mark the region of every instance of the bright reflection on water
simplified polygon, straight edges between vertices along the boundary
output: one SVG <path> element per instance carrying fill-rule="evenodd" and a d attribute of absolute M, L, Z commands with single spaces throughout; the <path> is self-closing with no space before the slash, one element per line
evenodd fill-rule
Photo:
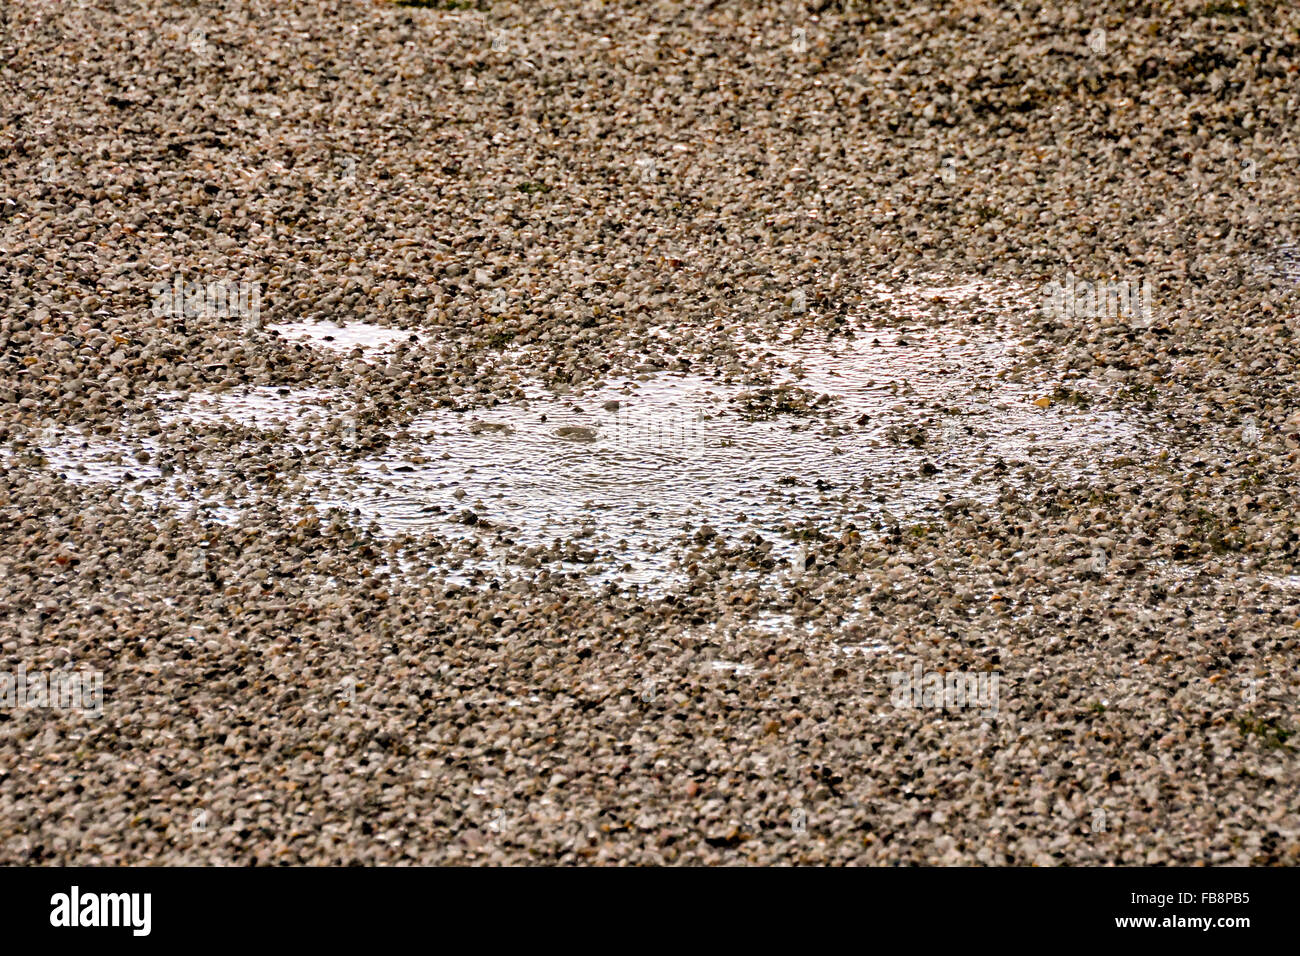
<path fill-rule="evenodd" d="M 1017 346 L 1006 325 L 921 322 L 935 303 L 960 315 L 971 297 L 998 315 L 1026 306 L 1022 290 L 983 282 L 907 288 L 890 300 L 888 321 L 828 337 L 810 323 L 771 343 L 740 328 L 734 342 L 754 384 L 729 383 L 706 375 L 657 372 L 609 382 L 598 390 L 561 396 L 533 383 L 520 404 L 468 412 L 430 411 L 409 422 L 380 455 L 355 459 L 333 452 L 306 476 L 302 494 L 282 505 L 336 508 L 385 535 L 427 533 L 450 543 L 463 573 L 507 567 L 521 575 L 538 566 L 588 573 L 595 579 L 663 586 L 685 578 L 679 563 L 697 529 L 707 524 L 734 545 L 751 532 L 765 539 L 752 553 L 782 569 L 798 552 L 797 531 L 925 520 L 947 497 L 989 502 L 1001 491 L 1003 477 L 1026 463 L 1057 480 L 1100 473 L 1114 456 L 1153 454 L 1151 439 L 1130 420 L 1114 412 L 1088 408 L 1096 384 L 1072 382 L 1064 400 L 1046 401 L 1047 387 L 1012 380 Z M 338 421 L 350 413 L 352 397 L 334 389 L 261 387 L 159 399 L 160 421 L 210 425 L 226 421 L 266 430 L 288 429 L 281 438 L 303 448 L 333 448 Z M 127 472 L 162 479 L 130 456 L 153 445 L 142 437 L 129 447 L 66 433 L 46 440 L 48 464 L 75 481 L 121 482 Z M 354 323 L 347 330 L 283 328 L 285 336 L 324 345 L 327 333 L 343 348 L 382 349 L 411 334 Z M 179 471 L 165 483 L 165 498 L 194 501 L 193 476 Z M 233 490 L 216 495 L 226 517 L 253 502 Z M 562 564 L 539 552 L 558 539 L 573 542 Z"/>

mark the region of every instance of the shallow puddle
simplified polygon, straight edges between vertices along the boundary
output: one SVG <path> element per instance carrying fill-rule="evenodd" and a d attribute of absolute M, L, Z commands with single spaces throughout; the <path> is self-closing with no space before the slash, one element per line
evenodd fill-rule
<path fill-rule="evenodd" d="M 130 442 L 80 434 L 74 431 L 58 432 L 50 430 L 41 436 L 41 447 L 50 469 L 65 476 L 71 482 L 84 485 L 111 484 L 126 490 L 136 489 L 147 493 L 149 484 L 162 478 L 161 470 L 140 457 L 157 455 L 156 445 L 150 441 Z"/>
<path fill-rule="evenodd" d="M 579 394 L 556 394 L 534 382 L 518 405 L 473 411 L 430 410 L 405 424 L 379 456 L 355 458 L 337 448 L 338 424 L 352 409 L 353 397 L 333 389 L 262 387 L 158 398 L 158 419 L 164 426 L 234 424 L 283 433 L 281 441 L 328 452 L 302 479 L 302 498 L 278 504 L 338 508 L 383 535 L 430 536 L 452 544 L 448 565 L 472 582 L 477 574 L 526 574 L 539 565 L 615 583 L 665 586 L 688 577 L 679 564 L 689 548 L 717 546 L 709 528 L 734 548 L 749 534 L 747 573 L 786 572 L 805 559 L 800 534 L 890 521 L 921 522 L 948 498 L 993 501 L 1010 469 L 1027 462 L 1059 479 L 1101 473 L 1115 456 L 1154 454 L 1151 438 L 1132 421 L 1112 411 L 1091 409 L 1087 382 L 1047 395 L 1047 386 L 1012 380 L 1018 346 L 991 322 L 942 326 L 918 321 L 936 303 L 963 311 L 971 298 L 1004 315 L 1026 299 L 1015 287 L 951 283 L 913 288 L 891 299 L 889 321 L 829 337 L 809 324 L 775 343 L 737 341 L 750 383 L 729 383 L 704 375 L 657 372 L 616 380 Z M 222 507 L 225 518 L 256 503 L 242 490 L 223 490 L 220 473 L 163 475 L 146 461 L 157 455 L 149 442 L 109 441 L 68 433 L 46 436 L 48 466 L 74 481 L 122 484 L 141 482 L 157 500 L 201 502 L 205 514 Z M 334 325 L 279 327 L 282 334 L 321 348 L 383 350 L 411 332 L 351 323 L 345 336 Z M 217 499 L 185 484 L 198 477 Z"/>
<path fill-rule="evenodd" d="M 149 437 L 133 436 L 128 439 L 116 439 L 83 434 L 73 430 L 60 431 L 49 429 L 41 437 L 40 448 L 46 467 L 72 483 L 85 486 L 106 485 L 114 487 L 127 503 L 153 510 L 165 505 L 175 507 L 185 516 L 227 524 L 237 524 L 242 504 L 225 494 L 196 494 L 193 488 L 200 474 L 213 484 L 221 484 L 222 472 L 218 469 L 205 469 L 197 473 L 166 473 L 158 466 L 159 444 Z"/>
<path fill-rule="evenodd" d="M 351 408 L 336 390 L 309 387 L 293 388 L 270 386 L 255 386 L 234 389 L 219 393 L 196 393 L 186 397 L 174 395 L 163 396 L 160 400 L 160 420 L 167 423 L 181 421 L 210 425 L 219 424 L 236 425 L 267 430 L 282 428 L 293 430 L 320 426 Z"/>
<path fill-rule="evenodd" d="M 283 323 L 267 326 L 267 330 L 289 341 L 305 344 L 324 350 L 348 355 L 358 348 L 364 357 L 371 357 L 392 349 L 398 341 L 415 344 L 423 340 L 423 336 L 410 330 L 376 325 L 364 322 L 351 321 L 343 323 L 323 322 L 305 322 Z"/>
<path fill-rule="evenodd" d="M 1300 244 L 1288 244 L 1280 246 L 1259 265 L 1258 271 L 1278 281 L 1291 284 L 1300 283 Z"/>
<path fill-rule="evenodd" d="M 1151 451 L 1134 426 L 1116 413 L 1052 404 L 1033 389 L 998 379 L 1010 363 L 1010 345 L 945 331 L 878 329 L 850 340 L 783 345 L 754 354 L 754 361 L 780 369 L 769 386 L 728 386 L 702 376 L 665 373 L 612 382 L 577 399 L 535 391 L 525 405 L 480 412 L 436 412 L 418 419 L 379 457 L 360 460 L 349 473 L 316 473 L 324 504 L 347 507 L 388 534 L 436 528 L 455 520 L 521 550 L 543 548 L 558 538 L 577 541 L 592 572 L 632 581 L 652 581 L 672 566 L 677 540 L 706 526 L 731 539 L 752 531 L 773 543 L 771 558 L 785 563 L 799 548 L 790 533 L 801 527 L 851 523 L 865 528 L 880 518 L 913 521 L 949 498 L 994 499 L 1001 469 L 1027 462 L 1051 469 L 1056 476 L 1099 473 L 1108 458 Z"/>

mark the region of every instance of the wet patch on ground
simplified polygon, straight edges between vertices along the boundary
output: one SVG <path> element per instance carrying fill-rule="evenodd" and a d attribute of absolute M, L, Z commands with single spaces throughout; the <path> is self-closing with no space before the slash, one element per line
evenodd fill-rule
<path fill-rule="evenodd" d="M 436 542 L 419 560 L 466 583 L 538 570 L 589 577 L 594 583 L 661 588 L 687 580 L 700 551 L 741 544 L 754 558 L 737 573 L 760 575 L 806 562 L 806 542 L 825 531 L 923 522 L 948 503 L 992 503 L 1008 484 L 1038 471 L 1075 478 L 1101 473 L 1114 458 L 1153 454 L 1153 437 L 1133 416 L 1107 407 L 1098 382 L 1054 382 L 1020 368 L 1014 313 L 1029 304 L 1022 289 L 979 282 L 911 287 L 888 298 L 879 322 L 862 319 L 829 331 L 816 315 L 793 316 L 788 332 L 766 339 L 741 326 L 731 333 L 743 374 L 642 372 L 579 390 L 551 390 L 537 380 L 521 382 L 524 397 L 514 404 L 469 410 L 427 409 L 366 444 L 355 396 L 336 388 L 263 386 L 158 397 L 154 434 L 128 429 L 111 438 L 51 432 L 41 439 L 47 465 L 76 483 L 117 485 L 151 505 L 184 503 L 186 511 L 233 522 L 250 507 L 314 508 L 408 543 Z M 220 465 L 195 466 L 196 457 L 168 453 L 179 435 L 232 435 L 232 442 L 255 440 L 260 432 L 295 459 L 290 483 L 231 481 Z M 353 323 L 280 328 L 283 335 L 326 349 L 380 351 L 413 333 Z M 972 299 L 1008 321 L 937 321 L 936 310 L 967 309 Z"/>

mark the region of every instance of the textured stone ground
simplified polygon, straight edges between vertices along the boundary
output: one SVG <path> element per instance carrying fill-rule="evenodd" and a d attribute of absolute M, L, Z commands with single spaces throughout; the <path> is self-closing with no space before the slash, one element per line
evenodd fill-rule
<path fill-rule="evenodd" d="M 394 5 L 385 2 L 65 3 L 10 0 L 0 21 L 0 666 L 36 672 L 73 664 L 103 671 L 104 716 L 35 707 L 0 710 L 0 861 L 8 863 L 677 863 L 1294 864 L 1300 861 L 1297 729 L 1297 288 L 1287 258 L 1300 222 L 1300 14 L 1287 3 L 597 3 Z M 691 580 L 655 596 L 593 586 L 540 562 L 517 587 L 451 583 L 433 566 L 395 571 L 396 541 L 279 497 L 322 455 L 372 453 L 423 408 L 484 409 L 519 398 L 521 374 L 573 392 L 637 367 L 723 374 L 738 325 L 770 337 L 799 323 L 833 335 L 864 321 L 879 287 L 935 273 L 1037 287 L 1065 276 L 1148 279 L 1158 308 L 1150 324 L 1016 312 L 1021 367 L 1062 404 L 1089 382 L 1094 407 L 1155 422 L 1150 452 L 1105 460 L 1102 479 L 1080 480 L 1047 459 L 1006 462 L 983 502 L 956 501 L 918 522 L 812 528 L 805 574 L 784 587 L 754 542 L 687 532 L 676 547 Z M 59 475 L 39 442 L 49 427 L 112 438 L 128 428 L 157 433 L 160 468 L 210 468 L 214 487 L 263 501 L 227 525 Z M 246 386 L 334 386 L 364 409 L 346 446 L 297 454 L 255 429 L 170 428 L 153 413 L 158 396 Z M 259 283 L 266 323 L 357 318 L 427 336 L 382 362 L 298 347 L 224 317 L 155 315 L 155 286 L 178 276 Z M 999 673 L 997 713 L 895 707 L 888 675 L 921 662 L 924 670 Z M 890 654 L 825 654 L 836 642 L 886 644 Z M 755 625 L 772 610 L 791 614 L 797 629 Z M 720 632 L 740 669 L 713 667 Z M 941 321 L 961 327 L 978 309 L 951 306 Z"/>

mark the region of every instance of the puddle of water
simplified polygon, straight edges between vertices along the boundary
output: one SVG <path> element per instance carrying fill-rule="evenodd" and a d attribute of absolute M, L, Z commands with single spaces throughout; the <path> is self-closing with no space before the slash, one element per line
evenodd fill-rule
<path fill-rule="evenodd" d="M 160 420 L 166 423 L 185 421 L 206 425 L 233 424 L 264 430 L 293 427 L 320 427 L 351 408 L 336 390 L 311 387 L 290 388 L 271 386 L 253 386 L 217 393 L 196 393 L 184 398 L 176 394 L 162 396 Z"/>
<path fill-rule="evenodd" d="M 1259 266 L 1259 271 L 1278 280 L 1289 283 L 1300 283 L 1300 244 L 1288 244 L 1278 247 L 1272 255 Z"/>
<path fill-rule="evenodd" d="M 341 354 L 349 354 L 359 348 L 363 356 L 369 358 L 389 350 L 399 341 L 422 341 L 425 337 L 408 329 L 392 328 L 359 321 L 351 321 L 343 323 L 323 322 L 304 322 L 282 323 L 266 326 L 269 331 L 277 333 L 290 342 L 300 342 L 325 350 Z"/>
<path fill-rule="evenodd" d="M 739 343 L 744 362 L 757 384 L 736 384 L 697 374 L 639 374 L 582 394 L 556 394 L 533 382 L 518 405 L 466 412 L 433 410 L 408 423 L 381 454 L 324 466 L 305 475 L 305 499 L 319 508 L 338 508 L 387 535 L 428 533 L 451 541 L 460 573 L 499 573 L 504 565 L 585 573 L 599 581 L 662 586 L 688 577 L 679 565 L 684 537 L 707 525 L 734 545 L 748 532 L 764 537 L 748 573 L 804 559 L 803 546 L 788 536 L 794 526 L 919 520 L 948 497 L 990 501 L 1000 492 L 1000 462 L 1040 465 L 1057 477 L 1093 474 L 1117 453 L 1151 453 L 1151 442 L 1134 423 L 1113 412 L 1033 404 L 1043 393 L 1009 378 L 1017 346 L 990 326 L 899 328 L 898 320 L 922 316 L 935 300 L 1006 311 L 1026 296 L 1012 286 L 954 282 L 943 286 L 918 286 L 890 301 L 894 322 L 827 339 L 822 332 L 795 330 L 776 343 Z M 235 423 L 259 429 L 289 429 L 297 446 L 328 449 L 330 429 L 352 409 L 352 398 L 335 389 L 259 387 L 159 398 L 159 421 L 165 425 Z M 69 434 L 51 437 L 45 449 L 50 466 L 86 483 L 151 479 L 161 500 L 195 501 L 194 478 L 221 489 L 221 472 L 178 473 L 165 485 L 157 468 L 140 466 L 129 442 L 81 441 Z M 410 332 L 351 322 L 343 336 L 324 325 L 285 325 L 323 343 L 326 329 L 340 348 L 384 348 Z M 246 507 L 230 493 L 202 507 Z"/>
<path fill-rule="evenodd" d="M 238 523 L 244 502 L 195 493 L 192 475 L 175 474 L 169 477 L 154 462 L 158 459 L 159 445 L 149 437 L 138 437 L 127 440 L 82 435 L 74 431 L 45 430 L 40 445 L 47 468 L 74 484 L 85 486 L 112 485 L 128 499 L 136 496 L 144 507 L 154 509 L 165 504 L 177 507 L 182 514 L 233 525 Z M 210 480 L 220 481 L 221 473 L 215 470 L 205 470 L 204 475 Z"/>
<path fill-rule="evenodd" d="M 1283 575 L 1270 574 L 1266 575 L 1262 575 L 1260 579 L 1262 583 L 1272 588 L 1282 591 L 1296 591 L 1300 590 L 1300 575 Z"/>
<path fill-rule="evenodd" d="M 1034 463 L 1076 475 L 1099 472 L 1106 458 L 1142 445 L 1136 427 L 1116 413 L 1036 406 L 1032 388 L 999 380 L 1010 362 L 1012 346 L 995 338 L 938 330 L 877 329 L 848 340 L 783 344 L 752 355 L 757 366 L 778 370 L 767 388 L 729 386 L 701 376 L 665 373 L 615 381 L 576 400 L 535 390 L 524 405 L 479 412 L 438 411 L 419 418 L 407 429 L 411 439 L 392 442 L 382 457 L 359 460 L 347 473 L 316 473 L 324 504 L 346 507 L 389 534 L 442 526 L 454 517 L 487 524 L 518 548 L 544 548 L 556 538 L 576 538 L 615 579 L 649 582 L 672 568 L 673 540 L 705 524 L 732 538 L 754 530 L 773 542 L 772 559 L 791 560 L 799 545 L 783 538 L 788 523 L 849 521 L 863 528 L 884 514 L 906 521 L 950 498 L 995 499 L 997 461 Z M 825 413 L 818 417 L 773 413 L 792 395 Z M 834 396 L 833 403 L 815 405 L 821 394 Z"/>
<path fill-rule="evenodd" d="M 730 673 L 736 676 L 746 676 L 751 674 L 755 671 L 753 665 L 738 662 L 722 660 L 709 661 L 706 669 L 716 672 L 725 672 Z"/>
<path fill-rule="evenodd" d="M 129 442 L 99 437 L 81 436 L 74 432 L 47 431 L 42 437 L 41 446 L 49 468 L 61 474 L 72 483 L 83 485 L 112 484 L 125 488 L 135 486 L 146 493 L 148 482 L 162 480 L 162 473 L 156 466 L 140 460 L 138 456 L 143 453 L 153 458 L 157 453 L 157 447 L 150 441 Z"/>
<path fill-rule="evenodd" d="M 1218 273 L 1231 282 L 1243 274 L 1254 276 L 1256 280 L 1285 289 L 1300 283 L 1300 244 L 1285 243 L 1276 246 L 1270 250 L 1253 256 L 1236 266 L 1227 266 Z"/>

